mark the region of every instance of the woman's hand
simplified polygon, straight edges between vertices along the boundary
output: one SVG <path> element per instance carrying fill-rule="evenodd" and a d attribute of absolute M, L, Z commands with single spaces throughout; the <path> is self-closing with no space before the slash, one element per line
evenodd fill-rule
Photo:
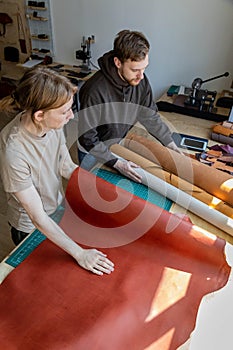
<path fill-rule="evenodd" d="M 107 257 L 107 255 L 95 249 L 83 249 L 80 254 L 78 258 L 76 259 L 79 265 L 85 269 L 86 269 L 98 275 L 103 275 L 104 273 L 109 274 L 114 271 L 114 265 Z"/>
<path fill-rule="evenodd" d="M 22 191 L 14 193 L 15 196 L 22 205 L 29 215 L 31 220 L 37 229 L 47 236 L 52 242 L 56 244 L 65 251 L 73 257 L 78 263 L 82 267 L 86 269 L 91 271 L 96 274 L 101 275 L 104 273 L 110 274 L 114 269 L 114 264 L 108 259 L 105 254 L 95 249 L 84 249 L 75 242 L 58 226 L 56 222 L 51 219 L 44 210 L 42 202 L 40 197 L 34 185 Z"/>

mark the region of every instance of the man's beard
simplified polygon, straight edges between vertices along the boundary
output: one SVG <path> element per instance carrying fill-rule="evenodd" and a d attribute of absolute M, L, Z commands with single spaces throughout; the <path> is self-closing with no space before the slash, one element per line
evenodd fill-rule
<path fill-rule="evenodd" d="M 138 85 L 140 83 L 141 79 L 135 79 L 137 78 L 132 79 L 128 80 L 130 79 L 126 79 L 128 78 L 124 76 L 123 71 L 118 70 L 118 73 L 123 80 L 126 81 L 129 85 L 134 86 Z"/>
<path fill-rule="evenodd" d="M 121 75 L 125 81 L 127 81 L 129 85 L 134 86 L 138 85 L 140 83 L 141 79 L 135 79 L 137 78 L 131 79 L 130 80 L 126 78 L 122 73 Z"/>
<path fill-rule="evenodd" d="M 128 80 L 128 82 L 131 86 L 135 86 L 139 84 L 141 80 L 142 79 L 130 79 L 132 80 Z"/>

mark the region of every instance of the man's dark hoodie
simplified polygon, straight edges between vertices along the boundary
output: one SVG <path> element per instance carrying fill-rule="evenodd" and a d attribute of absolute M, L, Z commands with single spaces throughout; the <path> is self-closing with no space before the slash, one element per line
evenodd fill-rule
<path fill-rule="evenodd" d="M 115 143 L 119 143 L 129 130 L 136 122 L 140 122 L 147 130 L 153 136 L 166 146 L 172 141 L 171 133 L 168 127 L 161 119 L 158 113 L 157 107 L 153 100 L 152 90 L 146 74 L 137 86 L 132 86 L 121 78 L 114 63 L 114 51 L 110 51 L 102 56 L 98 61 L 100 69 L 89 79 L 84 84 L 81 88 L 79 93 L 80 109 L 78 120 L 78 138 L 80 150 L 87 153 L 89 152 L 101 162 L 109 166 L 113 166 L 118 159 L 110 152 L 109 147 Z"/>

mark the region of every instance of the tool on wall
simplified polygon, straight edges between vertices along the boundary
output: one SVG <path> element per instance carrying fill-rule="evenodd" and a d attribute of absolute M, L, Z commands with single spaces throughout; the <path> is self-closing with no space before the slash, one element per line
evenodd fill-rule
<path fill-rule="evenodd" d="M 27 54 L 26 39 L 25 29 L 23 23 L 23 21 L 19 10 L 17 13 L 17 18 L 18 34 L 20 47 L 21 53 Z"/>
<path fill-rule="evenodd" d="M 0 32 L 0 36 L 4 37 L 6 33 L 6 25 L 9 24 L 13 23 L 13 21 L 11 17 L 6 13 L 0 13 L 0 23 L 2 27 L 3 31 L 1 29 Z"/>

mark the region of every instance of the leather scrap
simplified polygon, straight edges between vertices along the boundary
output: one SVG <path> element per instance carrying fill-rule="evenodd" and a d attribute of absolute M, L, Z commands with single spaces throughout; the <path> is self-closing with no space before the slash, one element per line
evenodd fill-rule
<path fill-rule="evenodd" d="M 215 133 L 224 135 L 229 137 L 233 135 L 233 130 L 225 127 L 219 124 L 218 124 L 214 126 L 213 125 L 212 131 Z"/>

